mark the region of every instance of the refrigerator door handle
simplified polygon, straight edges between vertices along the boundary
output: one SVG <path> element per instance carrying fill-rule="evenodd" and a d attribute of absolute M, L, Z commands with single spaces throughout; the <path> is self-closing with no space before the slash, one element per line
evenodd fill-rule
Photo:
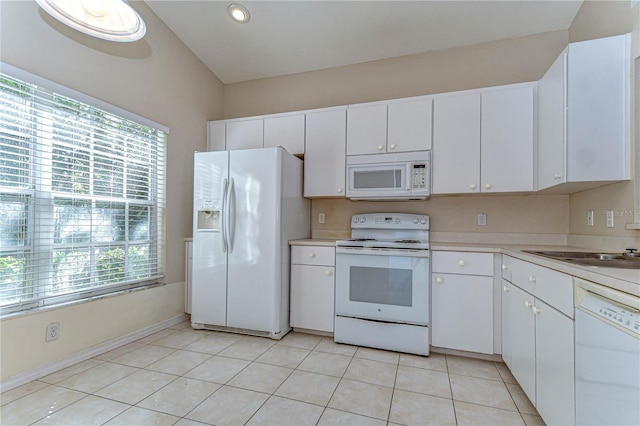
<path fill-rule="evenodd" d="M 222 239 L 222 249 L 223 253 L 227 253 L 227 233 L 226 224 L 225 220 L 227 207 L 228 189 L 228 182 L 227 178 L 223 179 L 222 199 L 221 220 L 222 218 L 221 232 L 222 236 L 221 241 Z"/>
<path fill-rule="evenodd" d="M 233 245 L 235 237 L 235 220 L 236 208 L 235 189 L 234 180 L 235 179 L 231 178 L 229 187 L 227 205 L 227 233 L 228 247 L 229 253 L 233 253 Z"/>

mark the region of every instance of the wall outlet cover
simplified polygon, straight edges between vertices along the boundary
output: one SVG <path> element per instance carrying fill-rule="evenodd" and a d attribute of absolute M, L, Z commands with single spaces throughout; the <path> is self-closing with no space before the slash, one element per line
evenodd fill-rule
<path fill-rule="evenodd" d="M 477 225 L 480 226 L 486 226 L 487 224 L 487 217 L 486 213 L 478 213 L 477 216 Z"/>
<path fill-rule="evenodd" d="M 324 224 L 325 222 L 325 214 L 323 213 L 319 213 L 318 216 L 318 223 L 320 224 Z"/>
<path fill-rule="evenodd" d="M 587 212 L 587 226 L 594 226 L 594 212 L 595 211 L 591 210 Z"/>
<path fill-rule="evenodd" d="M 45 341 L 47 342 L 51 341 L 56 340 L 59 338 L 60 328 L 60 324 L 59 322 L 55 322 L 48 325 L 46 329 L 46 337 Z"/>

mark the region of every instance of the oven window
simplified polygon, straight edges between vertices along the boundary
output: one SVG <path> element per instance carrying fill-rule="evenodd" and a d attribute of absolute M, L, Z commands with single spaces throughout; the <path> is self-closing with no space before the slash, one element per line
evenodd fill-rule
<path fill-rule="evenodd" d="M 353 178 L 353 185 L 354 189 L 379 189 L 402 188 L 402 169 L 383 169 L 385 170 L 363 171 L 354 171 Z"/>
<path fill-rule="evenodd" d="M 412 295 L 413 291 L 412 287 L 413 279 L 411 269 L 378 268 L 370 267 L 350 266 L 350 278 L 349 297 L 350 301 L 389 305 L 404 306 L 408 307 L 412 306 Z"/>

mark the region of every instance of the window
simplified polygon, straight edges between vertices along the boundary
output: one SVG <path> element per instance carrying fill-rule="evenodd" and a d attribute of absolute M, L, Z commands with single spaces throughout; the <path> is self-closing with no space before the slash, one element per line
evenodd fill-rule
<path fill-rule="evenodd" d="M 0 73 L 0 305 L 4 314 L 159 282 L 163 275 L 163 233 L 165 154 L 166 132 L 115 114 L 40 86 Z"/>

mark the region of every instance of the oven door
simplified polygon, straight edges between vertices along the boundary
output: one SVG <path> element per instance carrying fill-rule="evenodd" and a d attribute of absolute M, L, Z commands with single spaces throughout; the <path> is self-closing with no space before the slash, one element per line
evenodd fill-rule
<path fill-rule="evenodd" d="M 336 315 L 389 322 L 428 325 L 429 313 L 429 263 L 428 250 L 407 252 L 390 249 L 338 249 L 336 255 Z"/>

